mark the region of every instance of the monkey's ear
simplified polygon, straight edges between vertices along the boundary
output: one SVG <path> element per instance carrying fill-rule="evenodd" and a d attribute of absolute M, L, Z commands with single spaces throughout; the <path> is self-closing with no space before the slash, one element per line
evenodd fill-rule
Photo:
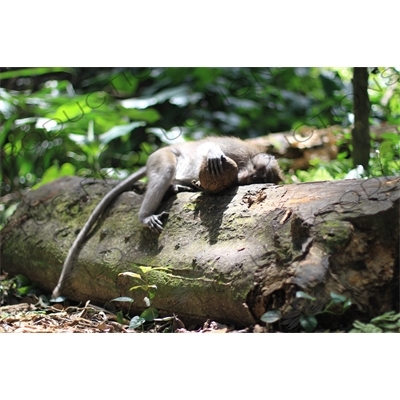
<path fill-rule="evenodd" d="M 268 167 L 269 165 L 270 164 L 276 162 L 275 157 L 267 154 L 265 153 L 260 153 L 256 155 L 251 159 L 256 170 L 258 170 L 264 167 Z"/>

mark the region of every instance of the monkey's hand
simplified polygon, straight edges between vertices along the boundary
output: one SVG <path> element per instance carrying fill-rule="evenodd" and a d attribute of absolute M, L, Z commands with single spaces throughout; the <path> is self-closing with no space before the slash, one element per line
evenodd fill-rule
<path fill-rule="evenodd" d="M 163 231 L 163 224 L 161 220 L 162 216 L 167 216 L 170 214 L 167 212 L 163 211 L 163 212 L 157 215 L 152 215 L 143 219 L 142 224 L 146 226 L 153 232 L 159 234 Z"/>
<path fill-rule="evenodd" d="M 222 174 L 223 172 L 223 161 L 227 159 L 221 149 L 218 147 L 216 148 L 210 149 L 207 156 L 207 160 L 208 168 L 211 173 L 211 174 L 216 176 Z"/>
<path fill-rule="evenodd" d="M 187 191 L 191 192 L 195 191 L 195 188 L 188 186 L 178 184 L 172 185 L 171 185 L 168 190 L 175 194 L 182 192 L 187 192 Z"/>

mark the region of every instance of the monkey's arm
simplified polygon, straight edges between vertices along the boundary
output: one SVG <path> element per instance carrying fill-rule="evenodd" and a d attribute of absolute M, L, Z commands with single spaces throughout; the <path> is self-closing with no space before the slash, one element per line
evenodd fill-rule
<path fill-rule="evenodd" d="M 121 193 L 133 186 L 131 185 L 146 175 L 146 167 L 141 167 L 137 172 L 133 173 L 107 193 L 95 208 L 87 221 L 79 233 L 70 249 L 63 265 L 61 274 L 57 284 L 52 294 L 52 299 L 55 299 L 61 295 L 62 291 L 72 269 L 74 260 L 78 253 L 81 245 L 97 220 L 103 213 L 108 205 Z"/>
<path fill-rule="evenodd" d="M 198 151 L 202 159 L 207 158 L 208 167 L 210 171 L 213 175 L 217 176 L 223 173 L 223 162 L 226 158 L 224 153 L 219 145 L 215 142 L 204 142 L 199 146 Z"/>

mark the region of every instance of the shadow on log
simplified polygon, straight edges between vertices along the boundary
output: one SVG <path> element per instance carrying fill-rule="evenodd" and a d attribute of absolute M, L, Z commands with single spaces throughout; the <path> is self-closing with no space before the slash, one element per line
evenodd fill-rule
<path fill-rule="evenodd" d="M 297 290 L 301 290 L 318 297 L 328 297 L 331 291 L 349 297 L 360 312 L 373 317 L 388 310 L 398 310 L 399 292 L 399 213 L 400 177 L 384 177 L 365 180 L 348 180 L 279 186 L 262 184 L 231 188 L 217 195 L 198 193 L 180 193 L 164 201 L 159 209 L 170 213 L 162 234 L 158 236 L 139 225 L 137 214 L 143 196 L 133 192 L 123 193 L 109 208 L 93 229 L 81 250 L 64 292 L 70 299 L 103 304 L 118 296 L 134 297 L 133 312 L 145 309 L 144 292 L 128 290 L 137 283 L 131 278 L 117 275 L 126 271 L 139 272 L 138 266 L 169 267 L 169 271 L 154 271 L 149 275 L 150 281 L 159 287 L 152 304 L 163 313 L 204 322 L 208 318 L 243 326 L 255 324 L 266 310 L 277 309 L 284 313 L 293 301 Z M 1 268 L 11 274 L 21 273 L 38 283 L 49 294 L 58 280 L 63 261 L 78 231 L 102 196 L 111 188 L 102 181 L 90 181 L 68 176 L 26 194 L 1 234 Z"/>

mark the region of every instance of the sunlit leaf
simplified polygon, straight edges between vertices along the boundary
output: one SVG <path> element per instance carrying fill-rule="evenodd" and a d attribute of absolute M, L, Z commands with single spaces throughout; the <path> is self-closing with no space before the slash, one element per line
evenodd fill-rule
<path fill-rule="evenodd" d="M 149 286 L 147 285 L 136 285 L 138 286 L 133 286 L 128 290 L 132 291 L 134 290 L 141 289 L 145 291 L 148 291 Z"/>
<path fill-rule="evenodd" d="M 129 326 L 130 329 L 135 329 L 141 326 L 146 320 L 143 318 L 139 316 L 136 316 L 131 319 Z"/>
<path fill-rule="evenodd" d="M 128 302 L 130 303 L 134 302 L 134 299 L 133 299 L 129 297 L 118 297 L 111 300 L 112 301 L 124 302 Z"/>
<path fill-rule="evenodd" d="M 59 296 L 53 299 L 52 297 L 50 300 L 51 303 L 60 303 L 64 302 L 67 298 L 66 296 Z"/>
<path fill-rule="evenodd" d="M 124 114 L 128 117 L 133 120 L 140 120 L 145 121 L 149 123 L 153 123 L 159 120 L 160 119 L 160 115 L 158 111 L 152 108 L 144 109 L 145 110 L 133 109 L 125 109 L 124 107 Z"/>
<path fill-rule="evenodd" d="M 124 273 L 119 273 L 119 276 L 128 276 L 133 278 L 142 279 L 141 275 L 137 274 L 138 273 L 128 272 L 122 272 Z"/>
<path fill-rule="evenodd" d="M 47 115 L 47 117 L 54 119 L 61 123 L 68 122 L 77 122 L 87 114 L 88 114 L 93 110 L 87 105 L 87 101 L 84 97 L 80 96 L 73 100 L 74 101 L 67 102 L 63 104 L 59 107 L 57 109 L 54 113 Z"/>
<path fill-rule="evenodd" d="M 139 81 L 136 77 L 133 76 L 131 72 L 127 71 L 123 71 L 118 73 L 111 77 L 108 83 L 111 87 L 113 92 L 116 92 L 119 96 L 124 95 L 132 95 L 136 91 Z"/>
<path fill-rule="evenodd" d="M 59 176 L 61 177 L 66 176 L 72 176 L 75 174 L 76 170 L 75 166 L 70 163 L 65 163 L 61 165 Z"/>
<path fill-rule="evenodd" d="M 296 294 L 296 298 L 303 298 L 308 299 L 314 301 L 316 300 L 316 298 L 311 296 L 308 294 L 302 291 L 297 291 Z"/>
<path fill-rule="evenodd" d="M 343 305 L 343 311 L 346 311 L 352 304 L 352 302 L 349 298 L 348 301 L 347 299 Z"/>
<path fill-rule="evenodd" d="M 33 288 L 35 287 L 30 285 L 28 286 L 24 286 L 17 289 L 17 293 L 21 296 L 25 296 L 29 294 Z"/>
<path fill-rule="evenodd" d="M 172 102 L 180 96 L 189 95 L 190 91 L 190 87 L 185 85 L 181 85 L 181 86 L 169 88 L 161 91 L 154 95 L 148 97 L 144 97 L 128 99 L 121 101 L 122 106 L 126 108 L 140 109 L 144 109 L 150 106 L 170 100 Z"/>
<path fill-rule="evenodd" d="M 145 274 L 146 274 L 152 270 L 153 268 L 151 267 L 141 266 L 139 267 L 141 271 Z"/>
<path fill-rule="evenodd" d="M 268 323 L 273 323 L 281 319 L 281 312 L 278 310 L 271 310 L 262 315 L 260 319 L 261 319 L 261 321 Z"/>
<path fill-rule="evenodd" d="M 53 165 L 48 168 L 43 175 L 43 176 L 40 182 L 31 188 L 35 190 L 44 185 L 64 176 L 72 176 L 76 173 L 75 168 L 72 164 L 68 163 L 64 163 L 60 169 L 57 165 Z"/>
<path fill-rule="evenodd" d="M 108 143 L 114 139 L 120 137 L 129 133 L 133 130 L 137 128 L 145 125 L 145 122 L 132 122 L 132 123 L 125 125 L 123 125 L 115 126 L 108 131 L 100 135 L 99 136 L 99 140 L 103 143 Z"/>

